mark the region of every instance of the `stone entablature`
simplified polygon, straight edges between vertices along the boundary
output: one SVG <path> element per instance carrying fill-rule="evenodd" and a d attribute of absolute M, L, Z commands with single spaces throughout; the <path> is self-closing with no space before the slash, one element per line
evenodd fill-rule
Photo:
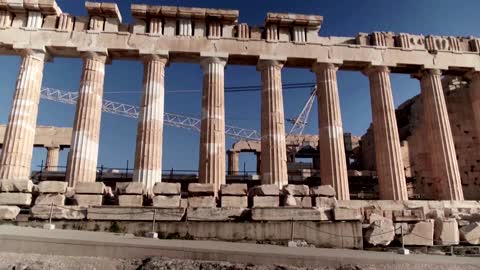
<path fill-rule="evenodd" d="M 317 34 L 324 19 L 320 16 L 272 13 L 267 14 L 265 26 L 256 27 L 243 23 L 237 23 L 239 11 L 214 9 L 140 5 L 132 4 L 132 14 L 135 21 L 131 24 L 122 23 L 121 16 L 116 4 L 86 2 L 88 17 L 62 14 L 54 1 L 39 1 L 46 4 L 30 5 L 26 4 L 16 7 L 13 0 L 4 0 L 0 5 L 0 44 L 3 44 L 2 53 L 17 54 L 12 48 L 46 48 L 52 56 L 79 57 L 82 50 L 108 51 L 110 58 L 127 58 L 138 57 L 140 53 L 164 51 L 170 53 L 170 61 L 199 62 L 199 53 L 220 53 L 229 55 L 228 64 L 256 65 L 260 56 L 276 56 L 285 59 L 285 66 L 290 66 L 310 68 L 315 61 L 342 64 L 339 69 L 361 70 L 370 64 L 389 66 L 393 72 L 415 73 L 422 68 L 435 68 L 454 73 L 462 72 L 466 69 L 480 70 L 480 43 L 476 37 L 447 37 L 414 35 L 402 33 L 396 34 L 389 32 L 360 33 L 357 37 L 322 37 Z M 182 42 L 186 36 L 192 36 L 188 42 Z M 300 45 L 305 46 L 300 50 L 296 47 Z M 40 12 L 41 16 L 37 16 L 34 12 Z M 249 46 L 245 46 L 245 41 L 249 41 Z M 41 31 L 30 31 L 35 28 Z"/>

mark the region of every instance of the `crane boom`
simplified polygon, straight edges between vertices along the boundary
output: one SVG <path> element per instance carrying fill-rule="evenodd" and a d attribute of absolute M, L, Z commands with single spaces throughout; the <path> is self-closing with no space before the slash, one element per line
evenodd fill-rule
<path fill-rule="evenodd" d="M 293 119 L 289 119 L 293 124 L 288 134 L 289 135 L 302 135 L 305 128 L 308 122 L 309 115 L 311 111 L 316 95 L 317 90 L 316 86 L 315 86 L 312 91 L 299 116 Z"/>
<path fill-rule="evenodd" d="M 103 100 L 102 105 L 102 111 L 112 114 L 136 119 L 139 115 L 140 109 L 138 106 L 131 105 L 108 100 Z M 171 113 L 164 113 L 164 124 L 175 127 L 188 129 L 200 132 L 201 120 L 197 118 Z M 78 92 L 71 92 L 50 88 L 43 88 L 41 91 L 41 98 L 52 101 L 73 105 L 77 103 L 78 97 Z M 225 134 L 231 137 L 250 140 L 260 140 L 260 134 L 255 130 L 248 129 L 227 125 L 225 127 Z"/>

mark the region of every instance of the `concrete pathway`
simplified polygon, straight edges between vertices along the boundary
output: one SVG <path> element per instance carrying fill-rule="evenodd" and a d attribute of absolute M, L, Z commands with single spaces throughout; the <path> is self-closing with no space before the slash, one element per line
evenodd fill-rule
<path fill-rule="evenodd" d="M 348 264 L 363 265 L 389 264 L 457 265 L 468 265 L 480 268 L 480 258 L 472 258 L 431 255 L 410 255 L 406 256 L 392 253 L 357 250 L 312 248 L 291 248 L 280 246 L 215 241 L 185 240 L 163 240 L 143 238 L 110 233 L 67 230 L 48 230 L 7 225 L 0 225 L 0 252 L 31 253 L 49 254 L 69 256 L 83 256 L 125 258 L 142 258 L 156 256 L 163 256 L 171 258 L 199 260 L 224 261 L 247 264 L 274 264 L 291 265 L 307 267 L 324 266 L 336 266 Z"/>

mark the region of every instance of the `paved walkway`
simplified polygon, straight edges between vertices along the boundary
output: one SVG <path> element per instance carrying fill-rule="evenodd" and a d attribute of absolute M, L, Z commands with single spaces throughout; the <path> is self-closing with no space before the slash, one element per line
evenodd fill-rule
<path fill-rule="evenodd" d="M 392 253 L 357 250 L 313 248 L 291 248 L 279 246 L 215 241 L 163 240 L 126 236 L 111 233 L 67 230 L 56 230 L 50 231 L 42 229 L 5 225 L 0 225 L 0 252 L 33 253 L 75 256 L 90 256 L 120 258 L 142 258 L 154 256 L 163 256 L 171 258 L 201 260 L 228 261 L 233 263 L 256 264 L 277 264 L 313 267 L 318 266 L 337 266 L 347 264 L 365 265 L 376 264 L 388 264 L 463 265 L 480 266 L 480 258 L 473 258 L 425 255 L 410 255 L 406 256 Z"/>

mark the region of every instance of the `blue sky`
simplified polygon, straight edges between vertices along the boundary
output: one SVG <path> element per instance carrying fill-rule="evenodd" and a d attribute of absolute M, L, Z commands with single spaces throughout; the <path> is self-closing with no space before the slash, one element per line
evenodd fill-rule
<path fill-rule="evenodd" d="M 239 9 L 241 22 L 246 22 L 252 25 L 262 25 L 267 12 L 287 12 L 324 15 L 324 23 L 319 35 L 326 36 L 354 36 L 359 32 L 386 31 L 426 34 L 464 36 L 479 36 L 480 28 L 480 0 L 449 1 L 445 0 L 407 0 L 397 1 L 375 0 L 265 0 L 221 1 L 217 0 L 161 1 L 133 1 L 134 3 Z M 166 70 L 166 96 L 165 111 L 199 117 L 201 110 L 201 97 L 202 75 L 199 65 L 172 63 Z M 338 76 L 344 130 L 361 136 L 371 123 L 369 87 L 367 78 L 358 72 L 347 72 L 339 71 Z M 106 114 L 102 114 L 102 121 L 99 163 L 109 167 L 125 167 L 127 160 L 133 165 L 137 120 Z M 105 99 L 131 104 L 138 106 L 142 84 L 143 65 L 138 61 L 114 61 L 106 67 L 105 88 Z M 165 126 L 163 169 L 197 170 L 199 134 L 191 131 Z M 260 130 L 260 92 L 255 92 L 239 93 L 226 93 L 226 120 L 227 124 Z M 78 92 L 82 64 L 80 59 L 68 59 L 56 58 L 53 62 L 45 64 L 43 86 Z M 7 123 L 20 61 L 19 57 L 0 56 L 0 123 Z M 41 100 L 37 124 L 72 127 L 75 110 L 74 106 Z M 227 67 L 225 74 L 225 86 L 260 85 L 260 77 L 254 66 L 231 66 Z M 419 82 L 407 76 L 392 74 L 394 100 L 397 105 L 419 93 Z M 284 90 L 285 117 L 290 118 L 299 113 L 308 97 L 309 89 Z M 314 75 L 307 69 L 284 68 L 283 83 L 314 82 Z M 63 11 L 74 15 L 85 15 L 84 1 L 57 0 Z M 318 132 L 317 121 L 317 107 L 315 103 L 305 133 L 314 134 Z M 117 0 L 124 22 L 131 22 L 129 7 L 132 1 Z M 240 158 L 241 166 L 245 163 L 247 170 L 254 170 L 255 162 L 252 154 L 242 154 Z M 46 154 L 45 149 L 34 149 L 33 167 L 40 165 Z M 65 166 L 67 151 L 62 151 L 60 163 Z M 198 92 L 174 93 L 179 90 L 195 90 Z M 234 139 L 227 139 L 227 149 L 232 145 Z M 126 92 L 120 94 L 108 92 Z"/>

